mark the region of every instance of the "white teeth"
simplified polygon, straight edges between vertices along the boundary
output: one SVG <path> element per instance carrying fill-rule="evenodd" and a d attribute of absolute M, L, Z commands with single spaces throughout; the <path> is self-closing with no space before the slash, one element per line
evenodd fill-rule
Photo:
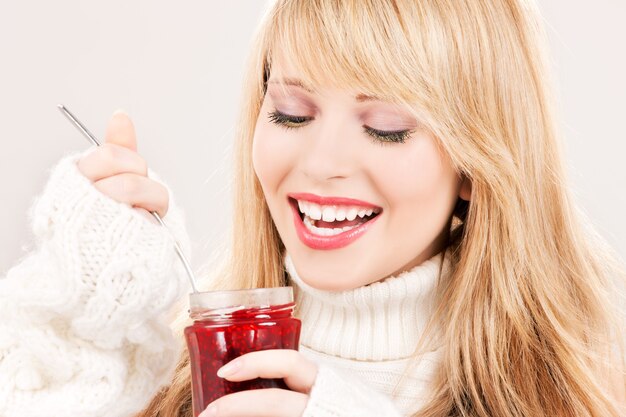
<path fill-rule="evenodd" d="M 316 220 L 320 220 L 322 217 L 321 207 L 317 205 L 309 203 L 309 212 L 304 214 L 308 214 L 312 219 Z"/>
<path fill-rule="evenodd" d="M 298 205 L 300 212 L 315 220 L 322 220 L 326 222 L 330 222 L 347 220 L 352 221 L 358 216 L 362 218 L 366 216 L 369 216 L 373 213 L 378 213 L 380 209 L 362 208 L 354 206 L 323 206 L 311 202 L 298 200 Z"/>
<path fill-rule="evenodd" d="M 358 211 L 358 209 L 352 207 L 347 211 L 346 215 L 346 219 L 350 221 L 354 220 L 356 218 Z"/>
<path fill-rule="evenodd" d="M 317 227 L 312 224 L 312 219 L 308 216 L 305 215 L 303 222 L 305 226 L 308 230 L 314 234 L 322 236 L 332 236 L 337 235 L 353 228 L 358 227 L 357 225 L 353 226 L 348 226 L 341 228 L 321 228 Z"/>
<path fill-rule="evenodd" d="M 331 222 L 335 221 L 335 209 L 332 207 L 325 206 L 327 207 L 323 207 L 322 214 L 322 220 L 326 222 Z"/>

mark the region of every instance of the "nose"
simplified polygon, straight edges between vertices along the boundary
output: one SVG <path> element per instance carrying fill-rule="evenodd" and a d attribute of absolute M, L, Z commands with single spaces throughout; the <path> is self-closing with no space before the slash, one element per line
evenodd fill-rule
<path fill-rule="evenodd" d="M 351 141 L 350 133 L 343 122 L 336 120 L 333 122 L 329 121 L 325 123 L 320 123 L 316 129 L 310 129 L 308 136 L 304 139 L 299 162 L 299 167 L 304 175 L 317 182 L 321 182 L 333 179 L 338 179 L 347 178 L 353 173 L 354 167 L 354 145 Z"/>

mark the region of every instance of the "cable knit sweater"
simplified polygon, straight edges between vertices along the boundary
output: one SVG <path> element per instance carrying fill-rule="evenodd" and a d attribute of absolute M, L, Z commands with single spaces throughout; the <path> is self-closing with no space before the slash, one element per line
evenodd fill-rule
<path fill-rule="evenodd" d="M 0 417 L 59 416 L 130 417 L 145 407 L 160 388 L 170 382 L 182 344 L 174 338 L 165 315 L 169 308 L 189 291 L 186 276 L 173 248 L 173 238 L 177 239 L 186 255 L 190 253 L 190 242 L 185 227 L 184 214 L 170 194 L 170 208 L 164 219 L 172 233 L 149 220 L 127 204 L 120 203 L 99 192 L 78 170 L 76 163 L 83 153 L 65 155 L 53 169 L 43 192 L 35 201 L 28 215 L 36 241 L 34 250 L 23 257 L 0 282 Z M 441 254 L 407 272 L 355 290 L 331 293 L 312 289 L 300 279 L 288 255 L 284 260 L 299 305 L 295 313 L 303 320 L 300 352 L 319 364 L 319 371 L 304 413 L 304 417 L 373 417 L 406 415 L 418 409 L 427 395 L 432 374 L 439 355 L 438 350 L 428 351 L 392 396 L 394 388 L 420 335 L 431 308 L 431 294 L 438 279 Z M 163 183 L 150 169 L 149 176 Z"/>

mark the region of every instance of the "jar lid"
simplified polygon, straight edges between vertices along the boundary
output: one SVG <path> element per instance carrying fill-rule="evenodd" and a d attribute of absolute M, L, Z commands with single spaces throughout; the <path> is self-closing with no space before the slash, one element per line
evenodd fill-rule
<path fill-rule="evenodd" d="M 200 314 L 209 310 L 218 310 L 223 313 L 230 312 L 242 309 L 256 308 L 260 308 L 293 303 L 293 288 L 289 286 L 282 287 L 260 288 L 251 289 L 229 290 L 198 292 L 190 293 L 190 311 L 191 315 Z"/>

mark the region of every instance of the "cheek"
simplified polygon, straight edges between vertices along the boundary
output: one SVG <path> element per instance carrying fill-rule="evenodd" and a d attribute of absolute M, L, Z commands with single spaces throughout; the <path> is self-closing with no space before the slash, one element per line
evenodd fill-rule
<path fill-rule="evenodd" d="M 254 170 L 266 194 L 275 192 L 282 179 L 288 171 L 289 162 L 287 156 L 284 152 L 280 153 L 281 147 L 281 136 L 266 123 L 259 121 L 256 126 L 253 140 L 252 151 L 252 159 Z"/>
<path fill-rule="evenodd" d="M 447 220 L 457 196 L 459 179 L 448 159 L 441 155 L 433 138 L 414 138 L 419 140 L 413 141 L 404 151 L 403 155 L 394 157 L 377 166 L 378 189 L 385 198 L 392 216 L 406 226 L 407 222 L 411 224 L 440 223 Z"/>

